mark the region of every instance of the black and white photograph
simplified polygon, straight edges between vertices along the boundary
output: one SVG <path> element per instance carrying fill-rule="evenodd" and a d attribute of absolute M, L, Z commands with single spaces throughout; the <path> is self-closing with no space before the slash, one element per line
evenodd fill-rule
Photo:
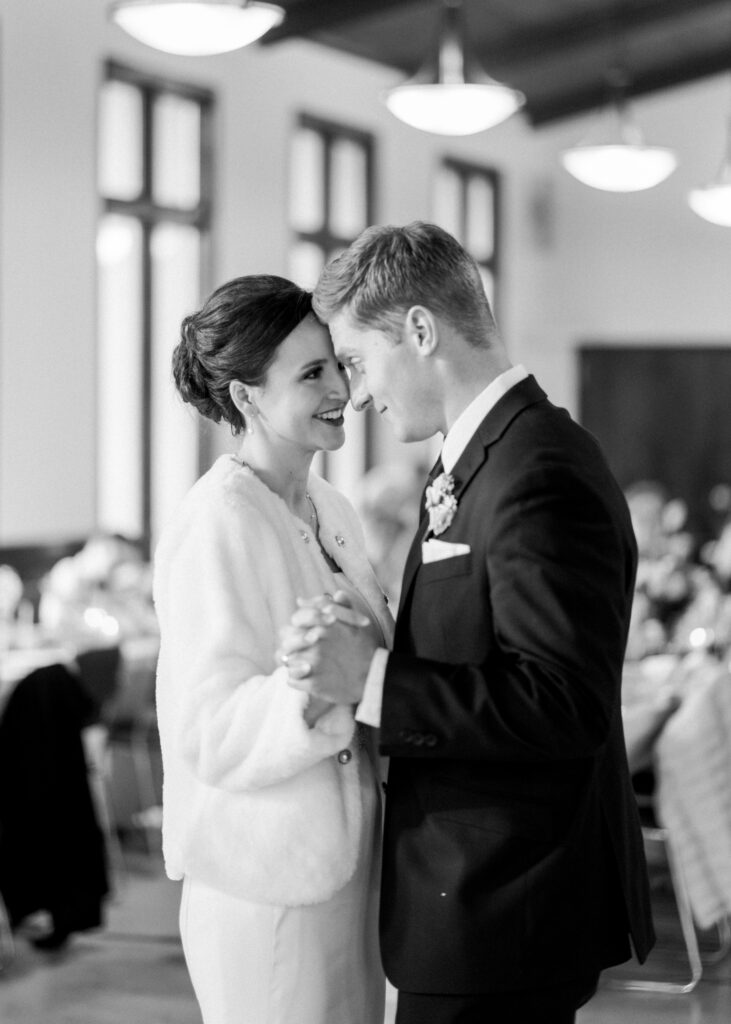
<path fill-rule="evenodd" d="M 0 1022 L 8 1024 L 728 1024 L 731 995 L 731 0 L 0 0 Z"/>

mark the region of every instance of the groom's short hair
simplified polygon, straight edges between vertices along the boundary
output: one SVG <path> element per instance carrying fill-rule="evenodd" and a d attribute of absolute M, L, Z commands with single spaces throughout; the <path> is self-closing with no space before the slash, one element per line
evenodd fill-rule
<path fill-rule="evenodd" d="M 383 331 L 398 341 L 404 315 L 413 305 L 422 305 L 449 323 L 471 344 L 478 346 L 489 344 L 497 329 L 476 262 L 456 239 L 437 225 L 414 221 L 406 226 L 376 226 L 368 228 L 344 251 L 329 262 L 323 270 L 313 295 L 313 307 L 318 318 L 325 323 L 344 308 L 355 323 Z"/>

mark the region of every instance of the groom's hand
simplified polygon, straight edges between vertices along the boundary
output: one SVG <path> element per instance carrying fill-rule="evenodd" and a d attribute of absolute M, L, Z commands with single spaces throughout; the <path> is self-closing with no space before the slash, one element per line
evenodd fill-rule
<path fill-rule="evenodd" d="M 354 704 L 361 700 L 365 680 L 376 644 L 369 630 L 369 620 L 351 607 L 346 594 L 339 592 L 332 598 L 327 596 L 309 601 L 302 601 L 289 626 L 282 630 L 280 647 L 278 652 L 279 660 L 287 666 L 290 686 L 333 703 Z"/>

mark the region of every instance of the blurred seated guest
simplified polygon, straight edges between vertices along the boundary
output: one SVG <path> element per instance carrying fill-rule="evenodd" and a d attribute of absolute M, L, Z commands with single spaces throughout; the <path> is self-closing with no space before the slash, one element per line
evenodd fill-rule
<path fill-rule="evenodd" d="M 728 602 L 715 575 L 707 566 L 694 566 L 690 576 L 690 596 L 687 604 L 673 623 L 670 640 L 673 649 L 679 652 L 686 652 L 698 649 L 712 651 L 727 646 L 731 637 L 728 618 Z M 724 614 L 724 604 L 727 610 Z"/>
<path fill-rule="evenodd" d="M 646 593 L 636 590 L 634 596 L 632 607 L 626 652 L 627 661 L 634 662 L 651 655 L 661 653 L 666 647 L 668 638 L 667 633 L 661 621 L 656 617 L 651 599 Z"/>
<path fill-rule="evenodd" d="M 99 534 L 92 537 L 76 555 L 62 559 L 53 567 L 42 582 L 42 593 L 39 610 L 39 619 L 46 633 L 68 640 L 77 639 L 82 645 L 103 646 L 124 637 L 158 632 L 151 594 L 151 565 L 143 559 L 137 547 L 126 539 L 116 535 Z"/>
<path fill-rule="evenodd" d="M 626 658 L 632 660 L 663 651 L 671 640 L 675 623 L 694 596 L 693 572 L 695 567 L 693 559 L 694 538 L 684 529 L 688 511 L 682 501 L 670 498 L 665 488 L 655 481 L 638 481 L 625 491 L 638 547 L 638 564 L 633 609 Z"/>
<path fill-rule="evenodd" d="M 724 593 L 731 593 L 731 514 L 721 526 L 717 538 L 705 545 L 702 552 L 704 561 L 711 567 L 720 586 Z"/>
<path fill-rule="evenodd" d="M 668 499 L 667 489 L 660 483 L 653 480 L 640 480 L 630 485 L 625 491 L 626 498 L 638 547 L 638 557 L 655 558 L 665 553 L 665 532 L 663 524 L 663 512 Z"/>
<path fill-rule="evenodd" d="M 37 669 L 14 686 L 0 716 L 0 889 L 13 929 L 17 928 L 29 917 L 43 910 L 51 916 L 52 929 L 32 940 L 38 948 L 55 949 L 63 946 L 71 934 L 101 926 L 103 903 L 108 887 L 104 842 L 92 800 L 81 733 L 94 709 L 91 701 L 74 674 L 59 664 Z"/>
<path fill-rule="evenodd" d="M 398 605 L 403 570 L 407 554 L 418 525 L 420 510 L 420 501 L 426 473 L 420 468 L 407 462 L 376 465 L 362 479 L 355 503 L 360 514 L 366 540 L 366 552 L 370 562 L 394 612 Z"/>
<path fill-rule="evenodd" d="M 0 651 L 10 646 L 13 639 L 16 613 L 23 597 L 23 583 L 21 578 L 13 567 L 2 564 L 0 568 Z"/>
<path fill-rule="evenodd" d="M 684 674 L 682 660 L 671 655 L 661 655 L 645 657 L 641 662 L 626 662 L 622 683 L 622 717 L 628 760 L 631 773 L 647 772 L 651 769 L 655 743 L 668 720 L 681 704 Z"/>

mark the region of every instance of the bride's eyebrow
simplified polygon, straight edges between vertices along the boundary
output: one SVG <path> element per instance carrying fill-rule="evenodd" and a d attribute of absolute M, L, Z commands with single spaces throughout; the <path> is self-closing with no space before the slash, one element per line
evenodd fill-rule
<path fill-rule="evenodd" d="M 326 362 L 326 360 L 322 358 L 316 358 L 318 359 L 311 360 L 301 366 L 299 372 L 304 373 L 308 372 L 313 369 L 323 366 Z"/>

